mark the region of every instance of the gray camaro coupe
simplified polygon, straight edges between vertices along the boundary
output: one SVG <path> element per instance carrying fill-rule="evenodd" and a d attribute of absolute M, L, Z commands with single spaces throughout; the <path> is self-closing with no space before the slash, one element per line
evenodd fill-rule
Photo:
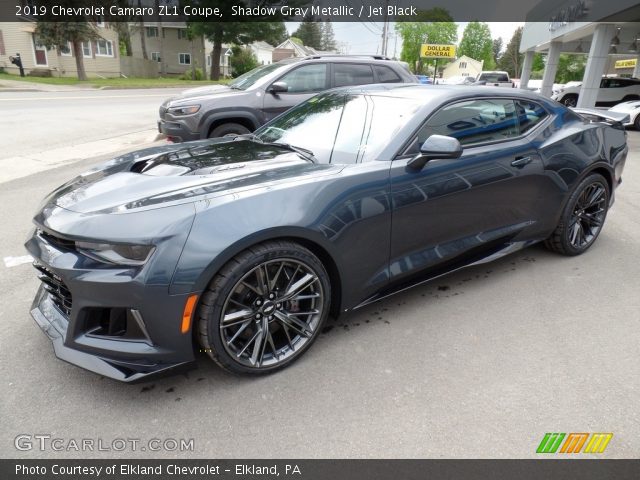
<path fill-rule="evenodd" d="M 466 266 L 488 261 L 540 241 L 559 254 L 576 255 L 585 252 L 598 237 L 621 177 L 628 149 L 621 117 L 597 110 L 576 112 L 536 94 L 513 89 L 446 86 L 378 85 L 338 89 L 319 94 L 261 127 L 254 133 L 152 148 L 124 155 L 72 180 L 49 194 L 34 219 L 35 228 L 26 245 L 42 282 L 33 304 L 31 315 L 53 342 L 57 357 L 105 376 L 130 382 L 192 363 L 199 347 L 221 366 L 235 373 L 264 374 L 289 365 L 313 344 L 329 315 L 339 315 L 416 284 Z"/>

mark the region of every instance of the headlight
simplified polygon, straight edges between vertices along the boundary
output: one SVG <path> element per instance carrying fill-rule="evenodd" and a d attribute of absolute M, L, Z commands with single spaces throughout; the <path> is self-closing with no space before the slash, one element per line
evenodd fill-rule
<path fill-rule="evenodd" d="M 97 260 L 113 264 L 135 266 L 143 265 L 148 259 L 154 251 L 155 247 L 148 245 L 116 244 L 111 244 L 84 242 L 76 241 L 75 245 L 78 250 L 88 256 Z"/>
<path fill-rule="evenodd" d="M 189 115 L 197 113 L 201 107 L 200 105 L 189 105 L 187 106 L 181 106 L 171 107 L 168 109 L 168 113 L 179 116 L 184 115 Z"/>

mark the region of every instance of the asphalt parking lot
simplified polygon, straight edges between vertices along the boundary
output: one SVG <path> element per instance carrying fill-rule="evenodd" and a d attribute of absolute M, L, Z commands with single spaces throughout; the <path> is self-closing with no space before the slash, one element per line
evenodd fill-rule
<path fill-rule="evenodd" d="M 617 199 L 599 239 L 590 251 L 579 258 L 563 258 L 537 246 L 487 265 L 470 268 L 396 296 L 331 323 L 311 350 L 289 369 L 260 379 L 240 378 L 223 372 L 200 354 L 197 370 L 144 384 L 126 385 L 102 378 L 56 359 L 49 341 L 27 313 L 39 281 L 28 263 L 10 266 L 0 261 L 0 372 L 2 380 L 0 456 L 13 458 L 134 457 L 224 458 L 532 458 L 545 432 L 613 432 L 604 458 L 637 458 L 640 454 L 640 206 L 640 132 L 629 131 L 630 153 Z M 1 225 L 0 254 L 2 258 L 26 255 L 22 246 L 30 228 L 30 220 L 44 194 L 94 163 L 92 159 L 0 184 Z M 100 439 L 110 446 L 113 439 L 193 439 L 194 451 L 90 451 L 16 450 L 13 439 L 20 434 L 42 434 L 65 440 Z"/>

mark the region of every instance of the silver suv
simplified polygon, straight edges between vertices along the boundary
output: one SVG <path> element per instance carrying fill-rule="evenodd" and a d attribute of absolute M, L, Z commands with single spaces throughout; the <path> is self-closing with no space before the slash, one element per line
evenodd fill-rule
<path fill-rule="evenodd" d="M 180 95 L 166 100 L 160 107 L 159 131 L 175 142 L 195 140 L 223 136 L 227 134 L 245 134 L 253 131 L 266 122 L 299 103 L 324 90 L 335 87 L 379 83 L 417 83 L 405 64 L 379 56 L 339 56 L 335 55 L 285 59 L 279 62 L 261 66 L 237 78 L 227 85 L 214 85 L 187 90 Z"/>

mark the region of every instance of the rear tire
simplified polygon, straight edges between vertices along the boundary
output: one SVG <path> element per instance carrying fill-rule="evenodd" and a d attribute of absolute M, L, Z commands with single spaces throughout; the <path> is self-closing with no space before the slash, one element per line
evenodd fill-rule
<path fill-rule="evenodd" d="M 564 96 L 561 103 L 568 107 L 577 107 L 578 95 L 574 94 L 568 94 Z"/>
<path fill-rule="evenodd" d="M 218 126 L 211 130 L 209 134 L 208 138 L 213 138 L 222 137 L 226 135 L 233 134 L 242 135 L 250 133 L 249 129 L 243 125 L 236 123 L 225 123 Z"/>
<path fill-rule="evenodd" d="M 572 193 L 564 209 L 559 223 L 553 233 L 545 242 L 545 246 L 551 250 L 566 256 L 574 256 L 584 253 L 594 243 L 602 229 L 607 214 L 610 196 L 610 189 L 607 181 L 602 175 L 594 173 L 582 180 Z"/>
<path fill-rule="evenodd" d="M 207 354 L 219 365 L 232 373 L 260 375 L 273 372 L 289 365 L 307 351 L 319 334 L 329 314 L 331 290 L 328 274 L 320 261 L 312 252 L 298 244 L 287 241 L 271 241 L 256 245 L 242 252 L 229 261 L 212 280 L 202 296 L 197 312 L 197 334 L 199 342 Z"/>
<path fill-rule="evenodd" d="M 640 114 L 637 114 L 635 119 L 634 120 L 634 128 L 639 131 L 640 131 Z"/>

